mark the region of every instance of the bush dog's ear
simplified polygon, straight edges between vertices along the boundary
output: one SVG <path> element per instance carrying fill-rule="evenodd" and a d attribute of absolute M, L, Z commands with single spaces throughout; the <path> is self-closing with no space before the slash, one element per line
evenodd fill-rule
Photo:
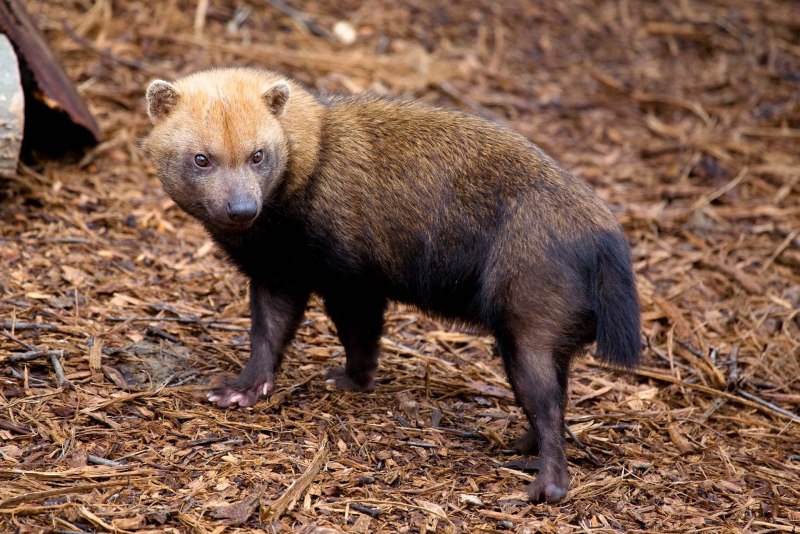
<path fill-rule="evenodd" d="M 285 105 L 290 95 L 290 90 L 289 85 L 283 82 L 279 82 L 271 87 L 262 94 L 262 98 L 272 112 L 277 116 L 281 115 L 284 111 Z"/>
<path fill-rule="evenodd" d="M 164 118 L 175 106 L 179 99 L 179 95 L 173 84 L 163 80 L 154 80 L 149 86 L 146 93 L 147 107 L 147 112 L 152 122 L 155 123 Z"/>

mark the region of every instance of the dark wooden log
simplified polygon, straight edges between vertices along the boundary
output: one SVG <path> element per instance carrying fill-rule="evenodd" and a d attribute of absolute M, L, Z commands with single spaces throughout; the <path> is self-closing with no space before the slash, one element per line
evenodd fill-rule
<path fill-rule="evenodd" d="M 0 29 L 12 43 L 18 57 L 25 95 L 26 120 L 23 144 L 37 149 L 58 150 L 96 144 L 101 138 L 100 129 L 74 85 L 62 68 L 47 43 L 45 38 L 19 0 L 0 0 Z"/>

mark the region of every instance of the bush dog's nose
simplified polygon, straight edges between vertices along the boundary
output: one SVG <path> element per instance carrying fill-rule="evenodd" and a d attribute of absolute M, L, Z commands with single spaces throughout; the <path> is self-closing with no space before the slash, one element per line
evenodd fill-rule
<path fill-rule="evenodd" d="M 256 216 L 258 212 L 258 206 L 256 201 L 252 198 L 238 197 L 227 202 L 227 215 L 231 221 L 239 223 L 244 223 L 252 221 Z"/>

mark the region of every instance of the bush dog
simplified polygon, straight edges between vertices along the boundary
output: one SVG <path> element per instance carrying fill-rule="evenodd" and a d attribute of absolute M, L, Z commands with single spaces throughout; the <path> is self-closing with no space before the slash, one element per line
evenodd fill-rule
<path fill-rule="evenodd" d="M 345 391 L 368 391 L 374 388 L 384 310 L 391 299 L 492 334 L 514 393 L 531 426 L 517 445 L 519 452 L 539 454 L 540 472 L 527 489 L 530 500 L 555 502 L 566 497 L 569 480 L 563 427 L 570 359 L 586 345 L 596 340 L 596 358 L 621 368 L 635 365 L 641 353 L 639 308 L 628 244 L 615 218 L 601 199 L 524 137 L 484 119 L 415 102 L 374 96 L 315 96 L 290 79 L 269 71 L 235 68 L 199 72 L 173 82 L 154 80 L 146 92 L 147 110 L 154 127 L 143 143 L 169 196 L 204 227 L 250 281 L 251 357 L 238 377 L 223 380 L 207 397 L 219 406 L 251 406 L 273 389 L 285 345 L 291 340 L 312 292 L 320 295 L 346 352 L 346 366 L 329 370 L 326 379 Z"/>

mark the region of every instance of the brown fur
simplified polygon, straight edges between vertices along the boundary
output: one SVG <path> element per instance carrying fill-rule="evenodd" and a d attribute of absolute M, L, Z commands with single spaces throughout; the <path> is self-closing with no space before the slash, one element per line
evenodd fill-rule
<path fill-rule="evenodd" d="M 532 499 L 559 500 L 565 496 L 568 480 L 563 432 L 563 415 L 570 358 L 588 343 L 598 340 L 597 357 L 623 367 L 635 364 L 640 353 L 638 305 L 626 241 L 606 205 L 584 184 L 573 177 L 529 141 L 503 127 L 472 116 L 415 103 L 368 96 L 316 98 L 290 80 L 272 72 L 241 69 L 200 72 L 171 84 L 157 80 L 148 90 L 148 110 L 155 127 L 144 143 L 170 196 L 203 224 L 251 281 L 252 357 L 238 379 L 224 381 L 209 396 L 221 406 L 249 406 L 271 391 L 286 342 L 290 341 L 310 293 L 321 294 L 347 353 L 346 368 L 331 370 L 328 378 L 342 389 L 365 391 L 373 388 L 384 306 L 389 299 L 412 304 L 425 311 L 473 325 L 493 333 L 514 391 L 532 426 L 519 447 L 541 455 L 541 473 L 528 490 Z M 207 156 L 212 164 L 202 168 L 193 162 L 196 154 Z M 266 154 L 265 161 L 257 163 L 256 151 Z M 242 215 L 238 205 L 253 207 Z"/>

